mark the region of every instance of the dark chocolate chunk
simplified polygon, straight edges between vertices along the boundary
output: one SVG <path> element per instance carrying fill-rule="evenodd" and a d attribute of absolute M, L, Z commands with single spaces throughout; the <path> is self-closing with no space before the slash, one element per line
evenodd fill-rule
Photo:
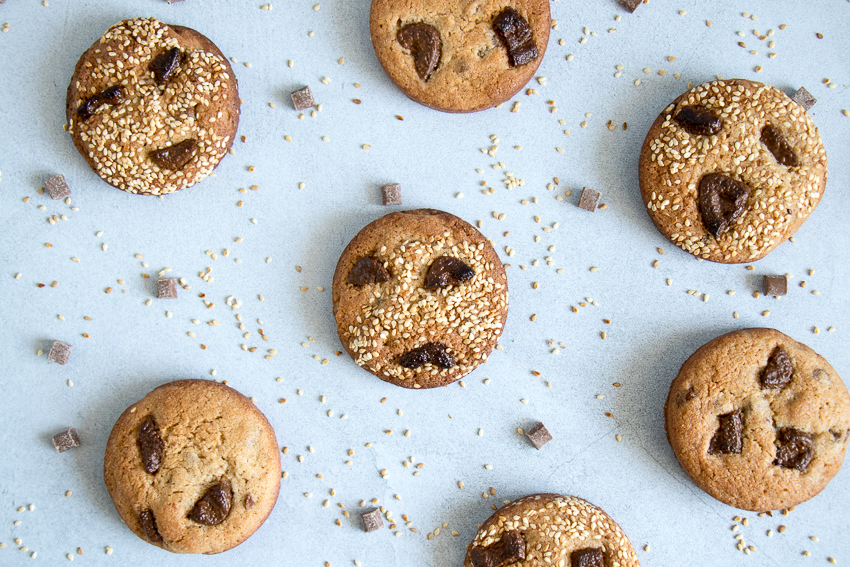
<path fill-rule="evenodd" d="M 761 136 L 761 142 L 764 143 L 779 163 L 788 167 L 794 167 L 799 165 L 799 159 L 791 146 L 785 138 L 780 130 L 772 125 L 769 124 L 762 129 Z"/>
<path fill-rule="evenodd" d="M 764 295 L 769 296 L 783 296 L 787 294 L 787 278 L 783 275 L 778 276 L 764 275 L 763 278 L 763 285 Z"/>
<path fill-rule="evenodd" d="M 49 352 L 48 353 L 47 358 L 48 362 L 54 362 L 65 366 L 68 362 L 73 346 L 59 341 L 53 341 Z"/>
<path fill-rule="evenodd" d="M 700 107 L 687 106 L 680 109 L 673 119 L 684 128 L 688 133 L 696 135 L 712 135 L 717 133 L 721 130 L 722 124 L 720 119 L 705 109 Z"/>
<path fill-rule="evenodd" d="M 188 139 L 168 147 L 149 152 L 149 158 L 158 166 L 163 169 L 178 170 L 188 163 L 193 156 L 197 143 L 196 139 Z"/>
<path fill-rule="evenodd" d="M 152 543 L 162 543 L 162 538 L 158 531 L 154 515 L 151 510 L 147 510 L 140 513 L 138 518 L 144 533 L 148 541 Z"/>
<path fill-rule="evenodd" d="M 164 278 L 162 279 L 158 279 L 156 283 L 156 298 L 178 298 L 177 280 L 173 278 Z"/>
<path fill-rule="evenodd" d="M 100 107 L 106 104 L 116 105 L 122 102 L 122 95 L 121 88 L 117 86 L 112 86 L 86 100 L 78 107 L 77 112 L 78 118 L 84 122 L 89 120 Z"/>
<path fill-rule="evenodd" d="M 511 530 L 505 532 L 500 540 L 486 547 L 482 546 L 474 546 L 470 552 L 470 557 L 473 567 L 504 567 L 513 564 L 526 558 L 526 545 L 521 533 L 517 530 Z"/>
<path fill-rule="evenodd" d="M 785 468 L 791 468 L 796 469 L 801 472 L 805 472 L 814 456 L 814 448 L 812 435 L 796 429 L 788 427 L 783 427 L 778 431 L 777 440 L 777 449 L 776 458 L 772 464 Z"/>
<path fill-rule="evenodd" d="M 643 3 L 643 0 L 618 0 L 619 4 L 623 6 L 628 9 L 632 14 L 640 4 Z"/>
<path fill-rule="evenodd" d="M 302 88 L 292 92 L 290 94 L 295 110 L 300 111 L 307 109 L 316 105 L 309 86 L 304 86 Z"/>
<path fill-rule="evenodd" d="M 737 181 L 723 174 L 718 173 L 706 174 L 701 180 L 699 188 L 699 207 L 704 226 L 713 235 L 717 237 L 721 234 L 739 218 L 744 211 L 751 189 L 745 183 Z"/>
<path fill-rule="evenodd" d="M 360 514 L 364 531 L 369 532 L 383 528 L 383 522 L 380 510 L 376 508 L 373 508 Z"/>
<path fill-rule="evenodd" d="M 60 199 L 71 194 L 71 191 L 65 180 L 64 176 L 62 174 L 58 174 L 51 177 L 45 181 L 44 186 L 51 198 L 54 200 Z"/>
<path fill-rule="evenodd" d="M 598 207 L 601 197 L 601 193 L 590 188 L 584 187 L 583 186 L 578 205 L 578 207 L 591 212 L 595 212 Z"/>
<path fill-rule="evenodd" d="M 740 454 L 742 450 L 743 416 L 741 410 L 736 410 L 732 412 L 718 416 L 719 426 L 716 432 L 710 442 L 708 454 L 729 454 L 731 453 Z"/>
<path fill-rule="evenodd" d="M 155 474 L 159 469 L 163 460 L 165 449 L 165 444 L 162 438 L 157 425 L 153 417 L 149 415 L 142 422 L 139 427 L 137 440 L 141 455 L 142 463 L 145 471 L 151 474 Z"/>
<path fill-rule="evenodd" d="M 791 381 L 793 373 L 793 365 L 789 356 L 779 345 L 773 351 L 761 376 L 761 387 L 781 389 Z"/>
<path fill-rule="evenodd" d="M 399 364 L 405 368 L 414 369 L 428 363 L 438 366 L 445 369 L 452 368 L 455 364 L 453 357 L 447 352 L 447 348 L 445 344 L 438 342 L 428 342 L 421 346 L 411 350 L 399 357 Z"/>
<path fill-rule="evenodd" d="M 456 284 L 472 279 L 475 274 L 474 270 L 461 260 L 457 258 L 449 256 L 441 256 L 432 262 L 425 279 L 425 288 L 431 290 Z"/>
<path fill-rule="evenodd" d="M 80 440 L 74 428 L 69 428 L 68 430 L 55 434 L 52 439 L 53 444 L 57 451 L 57 452 L 61 453 L 73 448 L 80 446 Z"/>
<path fill-rule="evenodd" d="M 439 31 L 433 26 L 423 23 L 407 24 L 397 32 L 397 40 L 404 48 L 410 50 L 417 74 L 423 81 L 427 81 L 438 66 L 440 61 L 442 44 Z"/>
<path fill-rule="evenodd" d="M 389 281 L 390 277 L 389 273 L 380 261 L 373 257 L 365 256 L 360 259 L 350 271 L 346 283 L 359 287 L 376 283 L 381 283 Z"/>
<path fill-rule="evenodd" d="M 540 422 L 526 432 L 526 435 L 535 447 L 538 450 L 552 439 L 552 436 L 542 422 Z"/>
<path fill-rule="evenodd" d="M 510 7 L 506 7 L 496 17 L 492 25 L 493 29 L 503 44 L 507 52 L 509 62 L 512 67 L 522 66 L 536 59 L 539 55 L 533 36 L 532 31 L 526 20 L 518 13 Z"/>
<path fill-rule="evenodd" d="M 383 206 L 402 205 L 402 200 L 401 188 L 400 184 L 386 184 L 381 186 L 382 202 Z"/>
<path fill-rule="evenodd" d="M 572 552 L 570 558 L 570 567 L 604 567 L 604 557 L 601 548 L 583 548 Z"/>
<path fill-rule="evenodd" d="M 800 87 L 796 92 L 790 99 L 799 104 L 807 111 L 817 103 L 817 99 L 809 92 L 803 87 Z"/>
<path fill-rule="evenodd" d="M 188 516 L 188 518 L 198 523 L 206 525 L 216 525 L 222 522 L 227 516 L 231 507 L 232 493 L 231 487 L 227 479 L 222 478 L 220 482 L 210 487 L 204 495 L 196 504 Z"/>
<path fill-rule="evenodd" d="M 159 55 L 150 62 L 148 68 L 154 75 L 155 82 L 159 85 L 165 84 L 178 70 L 182 61 L 182 54 L 178 47 L 173 47 Z"/>

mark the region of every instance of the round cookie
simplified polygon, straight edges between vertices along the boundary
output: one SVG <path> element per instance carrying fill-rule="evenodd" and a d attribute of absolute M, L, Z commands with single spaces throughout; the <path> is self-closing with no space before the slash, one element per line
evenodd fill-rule
<path fill-rule="evenodd" d="M 803 107 L 774 87 L 741 79 L 715 81 L 694 87 L 667 106 L 654 122 L 645 139 L 639 160 L 639 177 L 641 193 L 648 212 L 659 231 L 680 248 L 700 258 L 721 263 L 743 263 L 760 259 L 792 235 L 815 208 L 823 195 L 827 178 L 827 157 L 817 129 Z"/>
<path fill-rule="evenodd" d="M 275 505 L 280 485 L 280 461 L 274 431 L 264 416 L 249 399 L 228 386 L 205 380 L 181 380 L 161 385 L 126 409 L 116 422 L 108 439 L 104 462 L 104 481 L 120 517 L 136 535 L 154 545 L 175 553 L 220 553 L 240 544 L 261 526 Z"/>
<path fill-rule="evenodd" d="M 515 567 L 528 567 L 544 565 L 582 567 L 638 567 L 639 563 L 634 549 L 620 526 L 601 509 L 586 501 L 576 497 L 553 494 L 535 494 L 515 501 L 496 511 L 479 529 L 468 549 L 463 567 L 491 567 L 497 565 L 511 565 Z"/>
<path fill-rule="evenodd" d="M 473 112 L 495 106 L 509 99 L 530 80 L 541 62 L 547 46 L 551 22 L 549 0 L 477 0 L 473 2 L 459 2 L 455 0 L 372 0 L 370 18 L 371 39 L 377 58 L 391 80 L 412 100 L 444 112 Z"/>
<path fill-rule="evenodd" d="M 135 194 L 163 195 L 194 185 L 211 173 L 231 146 L 238 126 L 240 107 L 236 78 L 226 58 L 209 39 L 192 29 L 164 24 L 153 18 L 136 18 L 123 21 L 113 26 L 80 57 L 68 87 L 66 105 L 67 126 L 76 147 L 92 168 L 104 181 L 122 190 Z"/>
<path fill-rule="evenodd" d="M 459 379 L 485 361 L 501 334 L 508 310 L 507 278 L 502 264 L 490 242 L 468 223 L 450 213 L 429 209 L 390 213 L 364 227 L 346 247 L 338 262 L 333 281 L 333 310 L 341 343 L 357 364 L 385 381 L 408 388 L 428 388 L 446 385 Z"/>
<path fill-rule="evenodd" d="M 810 348 L 775 330 L 756 328 L 732 332 L 714 339 L 697 350 L 685 363 L 672 383 L 665 407 L 667 437 L 680 464 L 697 485 L 713 497 L 733 507 L 755 511 L 787 508 L 808 500 L 820 492 L 841 467 L 850 433 L 850 396 L 842 380 L 828 362 Z"/>

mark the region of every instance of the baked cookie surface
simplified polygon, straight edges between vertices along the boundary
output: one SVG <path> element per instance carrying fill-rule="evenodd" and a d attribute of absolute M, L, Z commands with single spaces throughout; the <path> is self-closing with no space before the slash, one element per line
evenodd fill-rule
<path fill-rule="evenodd" d="M 80 57 L 68 87 L 66 103 L 68 130 L 79 152 L 104 181 L 129 193 L 163 195 L 194 185 L 210 174 L 231 146 L 238 126 L 240 107 L 236 78 L 226 58 L 209 39 L 192 29 L 164 24 L 153 18 L 127 19 L 113 26 Z"/>
<path fill-rule="evenodd" d="M 548 565 L 571 567 L 637 567 L 639 563 L 634 549 L 620 526 L 601 509 L 580 498 L 553 494 L 535 494 L 517 500 L 496 511 L 479 529 L 468 549 L 463 567 L 490 567 L 494 565 L 513 565 L 517 567 Z"/>
<path fill-rule="evenodd" d="M 486 360 L 501 334 L 508 310 L 507 278 L 503 266 L 491 244 L 481 233 L 459 217 L 429 208 L 387 214 L 363 228 L 346 247 L 338 262 L 333 281 L 333 310 L 341 343 L 357 364 L 385 381 L 408 388 L 427 388 L 446 385 L 464 376 Z"/>
<path fill-rule="evenodd" d="M 372 0 L 370 16 L 370 28 L 373 47 L 380 63 L 391 80 L 411 99 L 429 107 L 446 112 L 472 112 L 492 107 L 509 99 L 531 79 L 543 58 L 547 46 L 551 22 L 549 0 L 390 0 Z"/>
<path fill-rule="evenodd" d="M 648 212 L 659 231 L 680 248 L 700 258 L 723 263 L 744 263 L 762 258 L 794 233 L 820 202 L 828 178 L 826 153 L 816 127 L 804 108 L 774 87 L 746 80 L 735 79 L 714 81 L 694 87 L 667 106 L 651 126 L 642 148 L 639 165 L 640 190 Z"/>
<path fill-rule="evenodd" d="M 125 410 L 116 423 L 108 439 L 104 463 L 104 481 L 120 517 L 137 536 L 170 552 L 213 554 L 228 550 L 245 540 L 261 526 L 274 507 L 280 486 L 280 460 L 274 431 L 266 419 L 250 400 L 235 390 L 219 383 L 203 380 L 182 380 L 162 385 Z"/>
<path fill-rule="evenodd" d="M 665 407 L 667 437 L 680 464 L 697 485 L 713 497 L 736 508 L 759 511 L 787 508 L 810 499 L 821 491 L 841 468 L 850 432 L 850 396 L 840 377 L 827 361 L 808 347 L 775 330 L 757 328 L 732 332 L 716 338 L 698 349 L 685 363 L 672 383 Z"/>

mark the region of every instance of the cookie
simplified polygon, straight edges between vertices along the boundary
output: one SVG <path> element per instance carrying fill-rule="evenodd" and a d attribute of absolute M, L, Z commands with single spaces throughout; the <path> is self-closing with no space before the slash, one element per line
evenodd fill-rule
<path fill-rule="evenodd" d="M 104 478 L 107 489 L 121 518 L 134 533 L 148 542 L 171 552 L 213 554 L 225 551 L 243 542 L 261 526 L 275 505 L 280 485 L 280 461 L 274 431 L 264 416 L 249 399 L 228 386 L 205 380 L 181 380 L 161 385 L 126 409 L 117 421 L 108 439 L 104 462 Z"/>
<path fill-rule="evenodd" d="M 827 176 L 827 157 L 816 127 L 804 108 L 774 87 L 746 80 L 736 79 L 715 81 L 697 86 L 680 96 L 665 108 L 650 128 L 642 148 L 639 164 L 640 190 L 649 215 L 659 231 L 677 246 L 699 258 L 722 263 L 739 263 L 757 261 L 793 235 L 818 204 L 824 192 Z"/>
<path fill-rule="evenodd" d="M 580 498 L 553 494 L 535 494 L 515 501 L 496 511 L 479 529 L 468 549 L 463 567 L 486 567 L 501 566 L 528 567 L 546 565 L 565 567 L 638 567 L 639 563 L 634 549 L 620 526 L 601 509 Z"/>
<path fill-rule="evenodd" d="M 444 112 L 472 112 L 496 106 L 512 97 L 531 79 L 543 58 L 547 46 L 551 22 L 549 0 L 477 0 L 462 2 L 454 0 L 372 0 L 370 15 L 370 27 L 372 43 L 378 60 L 391 80 L 412 100 Z"/>
<path fill-rule="evenodd" d="M 67 92 L 66 113 L 68 128 L 76 147 L 92 168 L 104 181 L 120 189 L 135 194 L 164 195 L 194 185 L 210 174 L 231 146 L 238 126 L 240 107 L 236 78 L 227 60 L 211 41 L 196 31 L 185 27 L 168 25 L 151 18 L 127 19 L 113 26 L 83 54 L 77 64 Z"/>
<path fill-rule="evenodd" d="M 461 378 L 486 360 L 501 334 L 508 310 L 508 287 L 504 268 L 490 242 L 471 225 L 450 213 L 429 209 L 390 213 L 364 227 L 346 247 L 338 262 L 333 281 L 333 309 L 339 337 L 344 347 L 357 364 L 385 381 L 408 388 L 428 388 L 446 385 Z"/>
<path fill-rule="evenodd" d="M 758 328 L 732 332 L 714 339 L 697 350 L 685 363 L 672 383 L 665 407 L 667 437 L 680 464 L 697 485 L 713 497 L 733 507 L 756 511 L 788 508 L 812 498 L 824 488 L 841 467 L 850 434 L 850 396 L 842 380 L 828 362 L 810 348 L 775 330 Z"/>

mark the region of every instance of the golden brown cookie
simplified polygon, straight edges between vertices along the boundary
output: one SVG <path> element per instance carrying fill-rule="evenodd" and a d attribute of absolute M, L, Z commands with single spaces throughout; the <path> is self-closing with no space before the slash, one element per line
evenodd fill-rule
<path fill-rule="evenodd" d="M 672 383 L 665 407 L 667 437 L 680 464 L 697 485 L 715 498 L 731 506 L 754 511 L 788 508 L 812 498 L 824 488 L 841 467 L 850 434 L 850 396 L 842 380 L 828 362 L 810 348 L 773 329 L 756 328 L 732 332 L 714 339 L 697 350 L 685 363 Z"/>
<path fill-rule="evenodd" d="M 372 0 L 370 22 L 372 43 L 379 62 L 393 82 L 410 98 L 424 105 L 446 112 L 472 112 L 492 107 L 509 99 L 531 79 L 543 58 L 548 41 L 551 20 L 548 0 L 478 0 L 459 2 L 455 0 Z"/>
<path fill-rule="evenodd" d="M 659 231 L 680 248 L 700 258 L 723 263 L 743 263 L 760 259 L 792 235 L 816 207 L 824 192 L 827 176 L 827 158 L 817 128 L 803 107 L 774 87 L 741 79 L 713 81 L 693 88 L 668 105 L 651 126 L 643 145 L 639 165 L 640 190 L 648 212 Z"/>
<path fill-rule="evenodd" d="M 280 485 L 280 461 L 274 431 L 264 416 L 248 398 L 225 385 L 205 380 L 181 380 L 162 385 L 123 412 L 109 435 L 104 462 L 104 481 L 120 517 L 135 534 L 152 544 L 172 552 L 213 554 L 228 550 L 244 541 L 261 526 L 275 505 Z"/>
<path fill-rule="evenodd" d="M 501 334 L 508 310 L 508 288 L 504 268 L 490 242 L 478 231 L 459 217 L 429 208 L 388 214 L 374 221 L 359 232 L 344 250 L 338 262 L 333 281 L 333 310 L 341 343 L 357 364 L 385 381 L 408 388 L 427 388 L 446 385 L 464 376 L 486 360 Z"/>
<path fill-rule="evenodd" d="M 107 183 L 130 193 L 163 195 L 194 185 L 211 173 L 231 146 L 238 126 L 240 107 L 236 78 L 226 58 L 209 39 L 192 29 L 168 25 L 151 18 L 136 18 L 122 21 L 111 28 L 80 57 L 68 88 L 66 104 L 67 127 L 76 147 L 92 168 Z"/>
<path fill-rule="evenodd" d="M 634 549 L 620 526 L 601 509 L 580 498 L 553 494 L 535 494 L 515 501 L 496 511 L 479 529 L 468 549 L 463 567 L 491 567 L 497 565 L 523 567 L 548 565 L 564 567 L 638 567 L 639 563 Z"/>

